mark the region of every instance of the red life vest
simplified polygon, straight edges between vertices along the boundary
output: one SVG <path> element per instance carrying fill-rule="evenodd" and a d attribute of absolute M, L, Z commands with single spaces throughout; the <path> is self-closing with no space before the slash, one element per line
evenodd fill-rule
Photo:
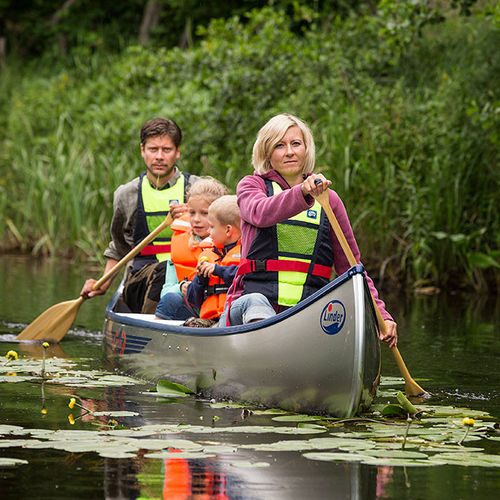
<path fill-rule="evenodd" d="M 209 280 L 208 286 L 206 292 L 206 298 L 203 303 L 200 310 L 200 318 L 211 319 L 220 317 L 224 309 L 227 294 L 230 284 L 225 284 L 219 276 L 212 275 Z M 206 258 L 210 262 L 222 266 L 239 265 L 241 254 L 241 241 L 239 240 L 236 245 L 232 248 L 221 258 L 221 255 L 214 251 L 214 248 L 204 250 L 198 259 Z"/>
<path fill-rule="evenodd" d="M 175 267 L 179 282 L 186 280 L 192 280 L 196 272 L 197 262 L 202 250 L 198 245 L 191 248 L 189 244 L 192 236 L 191 226 L 189 220 L 189 216 L 186 215 L 175 220 L 170 227 L 173 231 L 171 242 L 171 259 Z"/>

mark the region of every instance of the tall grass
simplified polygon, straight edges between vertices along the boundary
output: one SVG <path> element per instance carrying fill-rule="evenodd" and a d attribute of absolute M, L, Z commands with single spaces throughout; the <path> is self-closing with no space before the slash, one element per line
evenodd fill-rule
<path fill-rule="evenodd" d="M 499 27 L 479 19 L 446 21 L 437 28 L 427 27 L 393 51 L 393 39 L 361 17 L 320 27 L 312 25 L 306 35 L 298 36 L 282 13 L 266 9 L 254 12 L 244 23 L 237 19 L 212 22 L 202 44 L 188 50 L 156 51 L 133 47 L 115 58 L 95 56 L 43 70 L 15 68 L 16 78 L 0 78 L 0 88 L 8 90 L 9 100 L 0 110 L 5 117 L 1 154 L 0 207 L 2 237 L 33 253 L 99 257 L 107 242 L 113 190 L 143 170 L 138 134 L 142 123 L 153 116 L 170 116 L 183 128 L 182 167 L 191 172 L 215 175 L 233 190 L 240 178 L 251 172 L 251 150 L 258 128 L 276 112 L 290 111 L 310 123 L 317 143 L 317 165 L 331 180 L 345 202 L 369 270 L 409 284 L 426 280 L 438 285 L 464 283 L 478 288 L 487 286 L 499 266 L 500 223 L 498 214 L 500 126 L 499 101 L 500 54 L 491 48 L 500 45 Z"/>

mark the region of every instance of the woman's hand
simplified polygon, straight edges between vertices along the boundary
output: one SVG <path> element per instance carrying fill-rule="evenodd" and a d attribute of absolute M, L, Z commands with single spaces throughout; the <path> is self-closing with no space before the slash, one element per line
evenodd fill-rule
<path fill-rule="evenodd" d="M 321 174 L 312 174 L 305 179 L 302 183 L 301 187 L 303 196 L 317 196 L 328 189 L 332 182 L 328 180 Z M 319 180 L 320 182 L 316 182 Z"/>
<path fill-rule="evenodd" d="M 386 330 L 386 334 L 380 333 L 380 339 L 388 344 L 390 348 L 395 347 L 397 344 L 398 337 L 397 334 L 397 325 L 394 321 L 390 320 L 385 320 Z"/>

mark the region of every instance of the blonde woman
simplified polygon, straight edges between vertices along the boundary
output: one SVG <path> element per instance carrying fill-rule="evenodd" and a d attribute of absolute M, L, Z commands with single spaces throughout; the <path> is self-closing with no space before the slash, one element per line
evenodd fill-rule
<path fill-rule="evenodd" d="M 253 149 L 252 163 L 255 171 L 241 180 L 237 188 L 238 203 L 241 215 L 242 257 L 238 273 L 229 292 L 225 310 L 220 321 L 221 326 L 240 324 L 267 318 L 284 309 L 296 304 L 328 283 L 333 269 L 339 275 L 345 272 L 350 266 L 323 210 L 314 197 L 328 190 L 330 203 L 357 262 L 360 263 L 360 253 L 344 206 L 338 194 L 328 188 L 332 183 L 321 174 L 314 174 L 315 162 L 315 145 L 310 129 L 301 119 L 289 114 L 280 114 L 270 119 L 259 131 Z M 396 324 L 380 299 L 371 279 L 367 276 L 368 285 L 386 322 L 388 332 L 383 338 L 391 347 L 397 344 L 397 329 Z M 319 178 L 322 183 L 314 183 Z"/>

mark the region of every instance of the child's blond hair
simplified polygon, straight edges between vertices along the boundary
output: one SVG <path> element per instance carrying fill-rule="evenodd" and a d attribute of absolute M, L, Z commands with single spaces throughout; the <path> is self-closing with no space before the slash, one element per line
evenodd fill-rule
<path fill-rule="evenodd" d="M 211 176 L 203 176 L 196 180 L 189 188 L 186 197 L 189 204 L 190 197 L 199 197 L 209 202 L 210 206 L 216 200 L 222 196 L 227 195 L 228 191 L 224 184 L 223 184 Z M 199 246 L 199 239 L 192 232 L 188 242 L 189 249 Z"/>
<path fill-rule="evenodd" d="M 210 202 L 210 203 L 222 196 L 227 195 L 228 191 L 225 185 L 220 182 L 214 178 L 210 176 L 203 176 L 196 180 L 189 188 L 187 194 L 187 200 L 192 197 L 200 197 Z"/>
<path fill-rule="evenodd" d="M 231 225 L 239 230 L 240 228 L 240 213 L 236 195 L 224 195 L 213 201 L 209 208 L 209 213 L 222 225 Z"/>

